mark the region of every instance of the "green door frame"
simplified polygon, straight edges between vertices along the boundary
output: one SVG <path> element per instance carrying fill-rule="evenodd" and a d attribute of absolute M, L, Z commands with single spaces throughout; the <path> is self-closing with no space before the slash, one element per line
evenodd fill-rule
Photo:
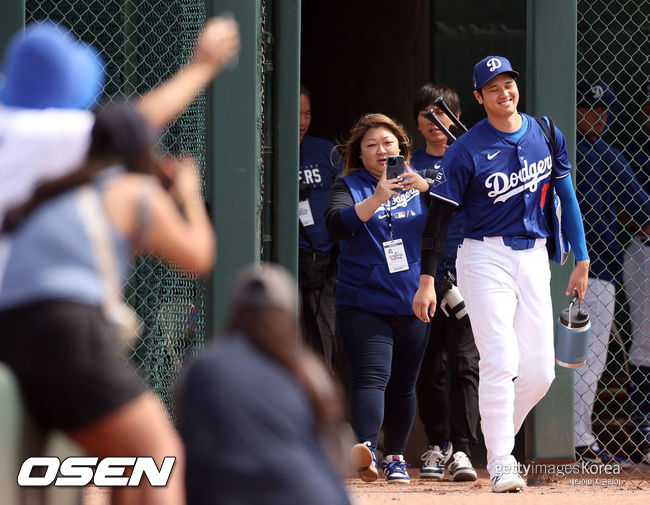
<path fill-rule="evenodd" d="M 530 114 L 550 116 L 565 136 L 571 163 L 575 167 L 576 128 L 575 123 L 576 100 L 577 36 L 577 0 L 527 0 L 527 94 L 526 107 Z M 531 461 L 574 461 L 574 447 L 573 370 L 556 366 L 556 378 L 547 394 L 528 417 L 526 424 L 526 460 Z M 572 256 L 563 267 L 551 263 L 552 280 L 551 285 L 554 318 L 558 317 L 560 311 L 569 303 L 564 293 L 573 264 Z M 575 168 L 572 175 L 575 182 Z"/>

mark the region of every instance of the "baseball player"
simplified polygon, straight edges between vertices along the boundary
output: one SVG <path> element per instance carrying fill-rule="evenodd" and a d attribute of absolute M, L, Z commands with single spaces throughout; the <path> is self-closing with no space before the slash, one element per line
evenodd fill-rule
<path fill-rule="evenodd" d="M 583 298 L 587 286 L 589 263 L 579 208 L 569 177 L 570 169 L 564 136 L 557 130 L 553 161 L 542 129 L 533 118 L 517 111 L 519 96 L 516 80 L 518 74 L 504 56 L 488 56 L 475 65 L 473 75 L 475 99 L 485 108 L 487 116 L 450 146 L 442 161 L 442 166 L 431 189 L 432 201 L 422 240 L 422 262 L 420 284 L 413 301 L 413 311 L 425 322 L 435 311 L 434 275 L 443 250 L 447 222 L 455 208 L 462 204 L 465 210 L 465 238 L 459 250 L 457 264 L 459 288 L 466 302 L 479 355 L 479 410 L 487 450 L 488 468 L 494 492 L 522 491 L 525 485 L 513 456 L 514 438 L 529 411 L 546 393 L 554 377 L 553 319 L 550 292 L 550 271 L 545 243 L 550 234 L 543 210 L 551 175 L 563 205 L 563 226 L 578 261 L 570 277 L 566 292 L 567 296 L 576 289 L 579 299 Z"/>

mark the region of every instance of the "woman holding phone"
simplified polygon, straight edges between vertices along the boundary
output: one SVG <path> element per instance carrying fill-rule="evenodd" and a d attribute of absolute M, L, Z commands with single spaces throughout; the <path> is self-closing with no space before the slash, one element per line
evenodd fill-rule
<path fill-rule="evenodd" d="M 370 482 L 378 478 L 376 449 L 379 430 L 384 424 L 384 458 L 382 466 L 387 482 L 410 482 L 403 455 L 415 415 L 415 386 L 421 361 L 427 342 L 427 327 L 413 315 L 411 308 L 412 297 L 417 289 L 420 275 L 420 236 L 427 217 L 429 182 L 409 168 L 410 148 L 408 137 L 403 127 L 383 114 L 366 114 L 352 127 L 347 143 L 343 146 L 344 170 L 329 192 L 325 215 L 326 224 L 331 235 L 339 240 L 340 251 L 336 289 L 337 329 L 350 369 L 351 381 L 351 422 L 359 442 L 352 450 L 352 459 L 362 480 Z M 391 175 L 400 175 L 387 178 L 387 170 L 390 166 Z M 402 164 L 402 169 L 393 171 Z"/>

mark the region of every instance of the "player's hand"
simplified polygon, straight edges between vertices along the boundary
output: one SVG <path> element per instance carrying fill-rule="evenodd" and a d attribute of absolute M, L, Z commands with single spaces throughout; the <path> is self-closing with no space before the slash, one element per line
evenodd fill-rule
<path fill-rule="evenodd" d="M 413 188 L 417 189 L 420 192 L 427 192 L 429 189 L 429 185 L 423 177 L 418 173 L 412 170 L 408 164 L 405 164 L 407 171 L 399 176 L 402 177 L 402 184 L 405 190 Z"/>
<path fill-rule="evenodd" d="M 433 317 L 436 307 L 437 302 L 434 284 L 434 277 L 424 274 L 420 276 L 420 284 L 413 300 L 413 310 L 416 317 L 426 323 L 430 321 L 430 316 Z"/>
<path fill-rule="evenodd" d="M 577 292 L 578 300 L 584 299 L 585 294 L 588 282 L 588 276 L 590 260 L 577 261 L 576 268 L 572 271 L 565 293 L 568 297 L 575 291 Z"/>
<path fill-rule="evenodd" d="M 386 174 L 385 169 L 379 180 L 376 188 L 374 194 L 377 198 L 382 203 L 387 201 L 390 197 L 398 194 L 403 191 L 403 180 L 400 178 L 386 179 Z"/>
<path fill-rule="evenodd" d="M 192 58 L 193 62 L 201 64 L 207 64 L 216 72 L 220 71 L 225 65 L 239 53 L 240 47 L 240 39 L 238 23 L 232 19 L 213 17 L 207 21 L 198 37 L 195 51 Z"/>

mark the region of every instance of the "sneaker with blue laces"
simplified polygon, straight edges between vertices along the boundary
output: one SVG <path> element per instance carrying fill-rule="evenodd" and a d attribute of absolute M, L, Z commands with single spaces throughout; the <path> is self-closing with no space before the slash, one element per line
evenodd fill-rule
<path fill-rule="evenodd" d="M 365 442 L 354 445 L 351 450 L 351 459 L 353 466 L 357 471 L 359 478 L 365 482 L 372 482 L 378 479 L 377 460 L 376 449 L 371 442 L 367 441 Z"/>
<path fill-rule="evenodd" d="M 420 478 L 435 479 L 443 479 L 445 468 L 451 457 L 452 453 L 452 445 L 450 442 L 446 442 L 442 447 L 435 445 L 429 445 L 427 451 L 422 454 L 421 458 L 423 462 L 420 472 Z"/>
<path fill-rule="evenodd" d="M 382 469 L 388 483 L 410 483 L 410 478 L 406 469 L 408 465 L 405 461 L 402 455 L 387 455 L 382 463 Z"/>

